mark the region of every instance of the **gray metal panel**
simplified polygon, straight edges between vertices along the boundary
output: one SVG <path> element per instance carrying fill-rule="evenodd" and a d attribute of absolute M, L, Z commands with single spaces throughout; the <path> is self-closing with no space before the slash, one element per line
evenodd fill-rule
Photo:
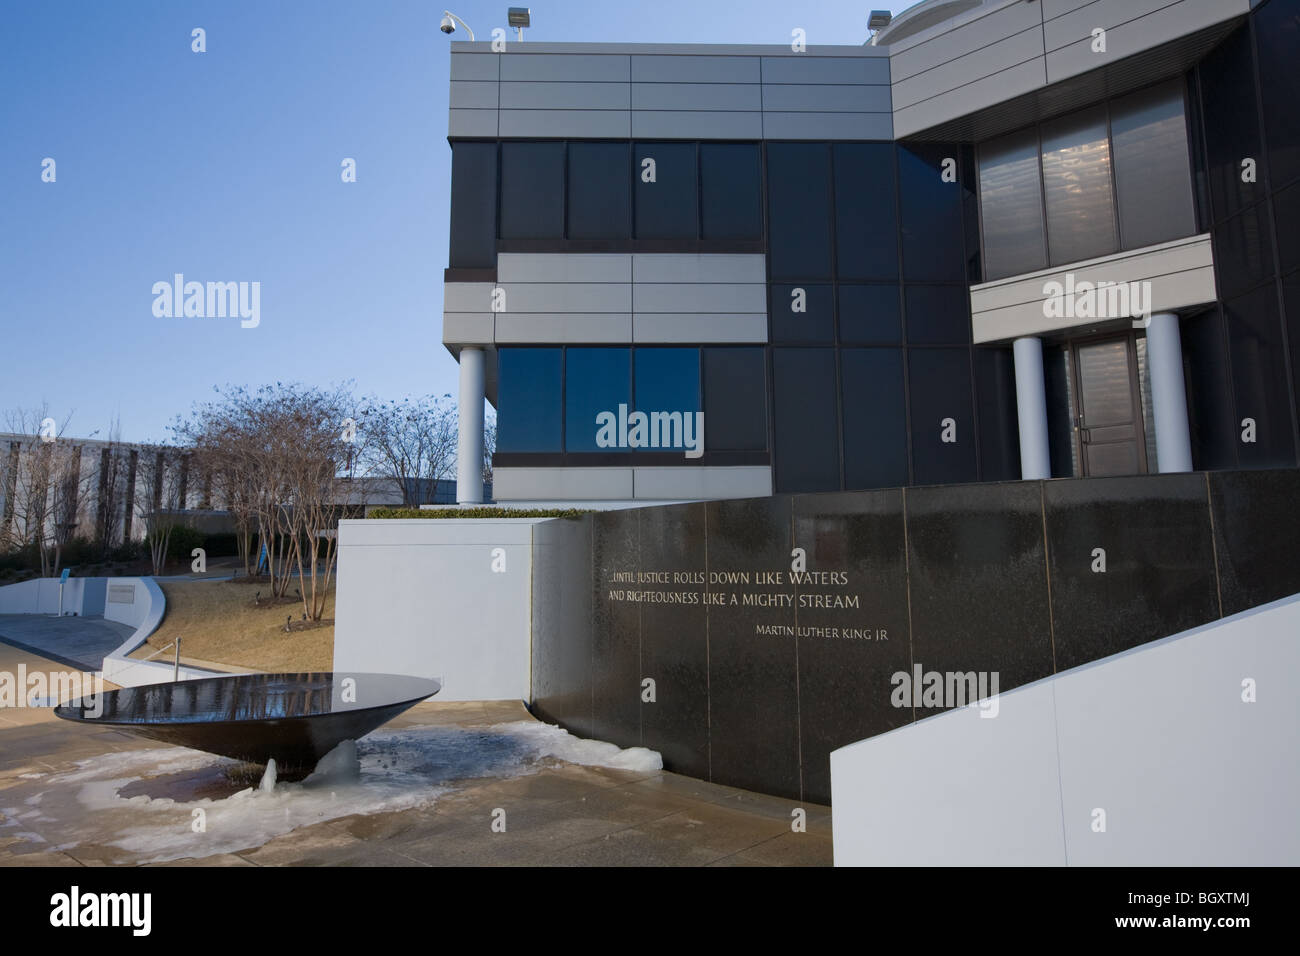
<path fill-rule="evenodd" d="M 501 82 L 500 87 L 500 108 L 508 109 L 628 109 L 630 105 L 629 85 L 625 82 L 617 83 L 539 82 Z"/>
<path fill-rule="evenodd" d="M 847 112 L 875 112 L 888 113 L 891 109 L 891 92 L 889 86 L 831 85 L 803 84 L 799 85 L 787 85 L 765 84 L 762 89 L 763 109 L 770 112 L 790 111 Z"/>
<path fill-rule="evenodd" d="M 666 467 L 639 467 L 634 469 L 634 492 L 637 499 L 681 499 L 690 500 L 757 497 L 766 497 L 772 494 L 772 474 L 770 466 L 709 466 L 703 467 L 670 466 Z"/>
<path fill-rule="evenodd" d="M 643 253 L 632 257 L 632 279 L 638 283 L 656 282 L 679 283 L 764 283 L 766 279 L 766 257 L 761 254 L 713 254 Z"/>
<path fill-rule="evenodd" d="M 453 52 L 451 56 L 450 77 L 452 81 L 497 81 L 499 77 L 499 65 L 501 57 L 493 53 L 461 53 Z"/>
<path fill-rule="evenodd" d="M 631 113 L 621 110 L 501 110 L 499 114 L 499 136 L 506 137 L 630 138 L 631 134 Z"/>
<path fill-rule="evenodd" d="M 499 253 L 497 263 L 497 275 L 500 282 L 544 283 L 551 282 L 628 283 L 632 281 L 632 258 L 631 254 Z"/>
<path fill-rule="evenodd" d="M 1087 6 L 1094 4 L 1097 0 L 1041 0 L 1042 15 L 1045 20 L 1058 17 Z"/>
<path fill-rule="evenodd" d="M 760 78 L 759 59 L 751 56 L 643 55 L 633 55 L 631 62 L 631 78 L 633 82 L 737 83 L 758 83 Z"/>
<path fill-rule="evenodd" d="M 448 137 L 494 137 L 498 135 L 498 113 L 496 109 L 450 109 L 448 119 Z"/>
<path fill-rule="evenodd" d="M 906 107 L 896 107 L 893 115 L 895 136 L 902 138 L 1021 94 L 1037 90 L 1046 83 L 1044 62 L 1040 59 L 1035 59 L 934 98 Z"/>
<path fill-rule="evenodd" d="M 893 87 L 893 101 L 896 107 L 905 107 L 948 92 L 1025 62 L 1042 63 L 1042 36 L 1039 27 L 996 41 L 976 51 L 944 63 L 910 78 L 895 83 Z"/>
<path fill-rule="evenodd" d="M 536 500 L 627 500 L 633 498 L 633 472 L 631 468 L 510 468 L 500 467 L 493 470 L 493 496 L 497 501 Z"/>
<path fill-rule="evenodd" d="M 481 81 L 452 81 L 450 85 L 449 104 L 451 108 L 482 109 L 490 109 L 495 110 L 498 106 L 498 96 L 499 84 L 495 82 Z"/>
<path fill-rule="evenodd" d="M 632 292 L 630 283 L 547 282 L 543 283 L 501 283 L 506 299 L 504 313 L 619 313 L 632 311 Z"/>
<path fill-rule="evenodd" d="M 983 50 L 1000 41 L 1028 30 L 1036 31 L 1039 38 L 1037 54 L 1043 54 L 1041 15 L 1035 3 L 1014 3 L 982 14 L 955 20 L 948 28 L 920 38 L 901 49 L 891 49 L 891 71 L 894 84 L 969 54 Z"/>
<path fill-rule="evenodd" d="M 632 308 L 635 313 L 756 313 L 766 311 L 766 286 L 758 284 L 686 283 L 649 283 L 637 282 L 632 287 Z"/>
<path fill-rule="evenodd" d="M 827 57 L 807 53 L 787 56 L 762 58 L 762 78 L 764 83 L 787 84 L 864 84 L 871 85 L 888 84 L 890 80 L 890 69 L 888 59 L 881 57 L 853 56 Z"/>
<path fill-rule="evenodd" d="M 1106 53 L 1093 53 L 1091 34 L 1047 54 L 1048 81 L 1054 82 L 1114 63 L 1248 11 L 1248 0 L 1180 0 L 1175 3 L 1106 31 Z"/>
<path fill-rule="evenodd" d="M 545 343 L 566 344 L 601 343 L 625 344 L 632 342 L 632 316 L 627 313 L 600 314 L 596 313 L 500 313 L 496 314 L 495 339 L 498 344 Z"/>
<path fill-rule="evenodd" d="M 494 329 L 493 315 L 489 312 L 464 313 L 460 312 L 444 312 L 442 342 L 448 345 L 489 345 L 493 343 Z"/>
<path fill-rule="evenodd" d="M 639 343 L 686 343 L 699 344 L 766 343 L 768 339 L 768 318 L 766 312 L 749 314 L 735 313 L 634 313 L 632 323 L 633 341 Z"/>
<path fill-rule="evenodd" d="M 484 283 L 444 282 L 444 312 L 490 312 L 492 291 L 495 287 L 493 283 Z"/>
<path fill-rule="evenodd" d="M 892 117 L 891 113 L 814 113 L 768 112 L 763 114 L 764 137 L 771 139 L 840 139 L 889 140 L 894 137 Z"/>
<path fill-rule="evenodd" d="M 630 82 L 630 60 L 626 54 L 554 54 L 533 52 L 534 47 L 528 52 L 516 50 L 501 57 L 501 81 L 568 81 L 591 82 Z"/>
<path fill-rule="evenodd" d="M 658 111 L 636 110 L 631 113 L 631 136 L 636 138 L 679 139 L 762 139 L 762 114 L 757 112 Z"/>
<path fill-rule="evenodd" d="M 692 110 L 757 111 L 762 109 L 762 97 L 760 88 L 758 84 L 684 83 L 633 83 L 631 100 L 633 108 L 653 110 Z"/>

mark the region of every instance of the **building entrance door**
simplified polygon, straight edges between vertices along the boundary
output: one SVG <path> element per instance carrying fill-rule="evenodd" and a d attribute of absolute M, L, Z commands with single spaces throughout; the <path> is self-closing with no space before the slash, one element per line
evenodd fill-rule
<path fill-rule="evenodd" d="M 1082 476 L 1130 475 L 1147 473 L 1147 461 L 1134 338 L 1131 334 L 1072 343 L 1074 378 L 1074 434 Z"/>

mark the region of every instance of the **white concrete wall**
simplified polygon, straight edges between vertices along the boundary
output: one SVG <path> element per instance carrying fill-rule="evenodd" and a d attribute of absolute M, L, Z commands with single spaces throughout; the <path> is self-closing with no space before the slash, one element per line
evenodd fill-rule
<path fill-rule="evenodd" d="M 1201 866 L 1300 865 L 1300 705 L 1290 677 L 1300 670 L 1300 595 L 1294 596 L 1074 669 L 1001 695 L 996 718 L 981 717 L 978 708 L 959 708 L 831 753 L 834 848 L 836 865 L 1118 865 Z M 1242 682 L 1255 680 L 1257 702 L 1244 703 Z M 1105 811 L 1105 832 L 1094 831 L 1095 810 Z"/>
<path fill-rule="evenodd" d="M 407 674 L 443 680 L 438 700 L 529 699 L 530 666 L 531 529 L 540 519 L 446 519 L 344 520 L 340 528 L 333 670 Z M 505 562 L 505 571 L 492 570 L 496 548 Z"/>
<path fill-rule="evenodd" d="M 0 587 L 0 614 L 47 614 L 54 615 L 59 613 L 59 591 L 60 583 L 58 578 L 39 578 Z M 104 614 L 105 578 L 70 578 L 64 585 L 62 610 L 65 615 L 100 615 Z"/>

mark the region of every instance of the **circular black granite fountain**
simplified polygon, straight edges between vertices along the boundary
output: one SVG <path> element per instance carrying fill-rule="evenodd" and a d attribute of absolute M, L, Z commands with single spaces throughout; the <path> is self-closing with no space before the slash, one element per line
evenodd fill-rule
<path fill-rule="evenodd" d="M 308 672 L 236 675 L 126 688 L 76 700 L 55 708 L 57 717 L 100 727 L 110 727 L 143 737 L 254 763 L 265 763 L 273 757 L 279 768 L 309 769 L 342 741 L 358 739 L 442 688 L 438 680 L 388 674 Z"/>

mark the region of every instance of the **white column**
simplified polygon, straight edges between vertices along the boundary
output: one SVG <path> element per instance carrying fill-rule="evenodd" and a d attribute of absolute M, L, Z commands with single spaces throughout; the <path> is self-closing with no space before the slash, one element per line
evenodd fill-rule
<path fill-rule="evenodd" d="M 1147 361 L 1151 386 L 1159 473 L 1191 472 L 1192 461 L 1178 317 L 1177 313 L 1158 313 L 1151 316 L 1147 332 Z"/>
<path fill-rule="evenodd" d="M 483 458 L 485 383 L 485 353 L 481 347 L 463 346 L 459 356 L 459 382 L 457 472 L 457 500 L 459 504 L 481 504 L 483 500 L 482 462 Z"/>
<path fill-rule="evenodd" d="M 1046 479 L 1051 477 L 1046 398 L 1041 340 L 1036 337 L 1023 337 L 1015 340 L 1013 345 L 1022 478 L 1026 480 Z"/>

